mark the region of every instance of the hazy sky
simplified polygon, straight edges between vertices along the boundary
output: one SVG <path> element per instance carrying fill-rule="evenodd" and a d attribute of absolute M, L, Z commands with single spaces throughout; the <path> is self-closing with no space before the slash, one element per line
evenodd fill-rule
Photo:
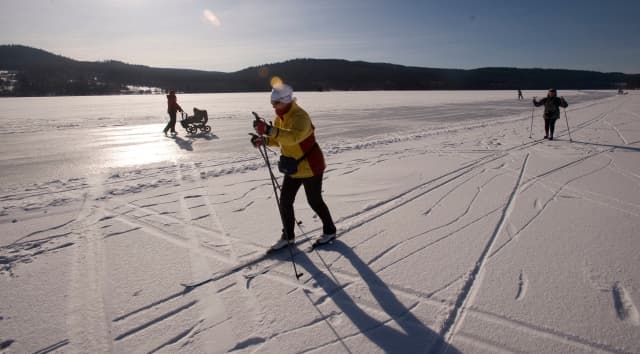
<path fill-rule="evenodd" d="M 112 59 L 134 64 L 231 72 L 251 66 L 297 58 L 334 58 L 427 67 L 468 69 L 493 66 L 583 69 L 610 72 L 640 73 L 640 0 L 573 0 L 569 1 L 465 0 L 386 1 L 378 0 L 218 0 L 0 0 L 0 44 L 21 44 L 35 47 L 75 59 L 92 61 Z"/>

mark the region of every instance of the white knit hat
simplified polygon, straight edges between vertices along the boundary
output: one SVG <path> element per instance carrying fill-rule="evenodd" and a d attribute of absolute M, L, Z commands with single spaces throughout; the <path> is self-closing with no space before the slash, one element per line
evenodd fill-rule
<path fill-rule="evenodd" d="M 285 84 L 280 84 L 273 88 L 271 94 L 271 101 L 274 102 L 290 103 L 294 100 L 293 95 L 293 89 L 289 86 Z"/>

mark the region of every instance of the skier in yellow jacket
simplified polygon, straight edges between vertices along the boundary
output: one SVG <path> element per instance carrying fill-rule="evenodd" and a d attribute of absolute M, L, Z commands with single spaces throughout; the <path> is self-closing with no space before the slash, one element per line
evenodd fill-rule
<path fill-rule="evenodd" d="M 315 243 L 320 244 L 332 241 L 336 235 L 336 229 L 329 210 L 322 197 L 322 180 L 326 164 L 321 150 L 315 139 L 314 127 L 308 114 L 297 103 L 290 86 L 283 84 L 279 84 L 271 91 L 271 102 L 276 114 L 273 125 L 268 124 L 263 120 L 257 120 L 253 126 L 258 136 L 254 136 L 251 141 L 255 148 L 264 142 L 270 146 L 279 146 L 282 154 L 279 164 L 280 171 L 285 174 L 280 197 L 280 207 L 283 226 L 283 233 L 280 239 L 270 248 L 276 250 L 284 247 L 294 242 L 294 234 L 295 218 L 293 204 L 300 186 L 304 186 L 308 203 L 321 220 L 323 224 L 323 234 Z"/>

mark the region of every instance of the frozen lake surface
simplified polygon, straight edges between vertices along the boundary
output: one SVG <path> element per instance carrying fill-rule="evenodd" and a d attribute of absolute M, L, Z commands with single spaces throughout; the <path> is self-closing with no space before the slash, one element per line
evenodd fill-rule
<path fill-rule="evenodd" d="M 248 134 L 251 130 L 252 110 L 267 118 L 273 117 L 268 93 L 240 93 L 236 94 L 178 94 L 178 103 L 191 115 L 193 107 L 206 109 L 213 129 L 212 134 L 189 136 L 177 123 L 178 137 L 167 142 L 161 132 L 168 120 L 165 95 L 66 97 L 28 98 L 0 98 L 0 136 L 3 140 L 0 164 L 0 179 L 4 186 L 27 182 L 42 182 L 52 179 L 64 180 L 80 175 L 86 176 L 118 168 L 158 163 L 176 163 L 192 161 L 227 161 L 237 159 L 256 158 L 256 153 L 248 143 Z M 301 92 L 296 94 L 302 107 L 310 114 L 316 127 L 318 136 L 324 144 L 337 145 L 366 141 L 370 136 L 414 134 L 465 125 L 470 121 L 489 122 L 507 117 L 526 117 L 531 115 L 531 96 L 544 97 L 545 91 L 525 92 L 526 100 L 517 101 L 515 91 L 410 91 L 402 92 L 378 91 L 373 92 Z M 613 94 L 599 91 L 567 91 L 562 93 L 573 105 Z"/>
<path fill-rule="evenodd" d="M 328 166 L 323 176 L 323 193 L 339 232 L 334 243 L 312 251 L 308 245 L 321 234 L 321 224 L 299 192 L 295 205 L 296 218 L 302 222 L 296 229 L 295 263 L 303 275 L 296 280 L 288 251 L 264 258 L 265 249 L 279 238 L 282 227 L 269 174 L 259 154 L 248 144 L 253 110 L 268 118 L 271 112 L 268 93 L 204 95 L 177 95 L 182 107 L 208 109 L 213 133 L 189 136 L 180 128 L 178 138 L 165 138 L 161 131 L 166 121 L 165 96 L 0 98 L 0 204 L 0 351 L 10 353 L 58 352 L 81 353 L 490 353 L 507 352 L 564 353 L 640 353 L 640 241 L 640 94 L 617 95 L 610 91 L 560 91 L 570 104 L 557 125 L 554 141 L 543 140 L 542 108 L 532 109 L 531 97 L 545 92 L 524 92 L 526 99 L 518 102 L 515 91 L 475 92 L 349 92 L 297 93 L 300 105 L 310 113 Z"/>

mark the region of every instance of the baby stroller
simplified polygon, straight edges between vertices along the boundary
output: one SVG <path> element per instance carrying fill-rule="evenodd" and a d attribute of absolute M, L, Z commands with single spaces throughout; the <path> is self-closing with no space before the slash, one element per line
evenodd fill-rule
<path fill-rule="evenodd" d="M 199 128 L 201 132 L 209 133 L 211 130 L 211 126 L 207 125 L 208 119 L 207 110 L 200 110 L 194 107 L 193 110 L 195 115 L 189 116 L 184 112 L 181 113 L 181 119 L 180 123 L 186 130 L 189 134 L 195 134 Z"/>

